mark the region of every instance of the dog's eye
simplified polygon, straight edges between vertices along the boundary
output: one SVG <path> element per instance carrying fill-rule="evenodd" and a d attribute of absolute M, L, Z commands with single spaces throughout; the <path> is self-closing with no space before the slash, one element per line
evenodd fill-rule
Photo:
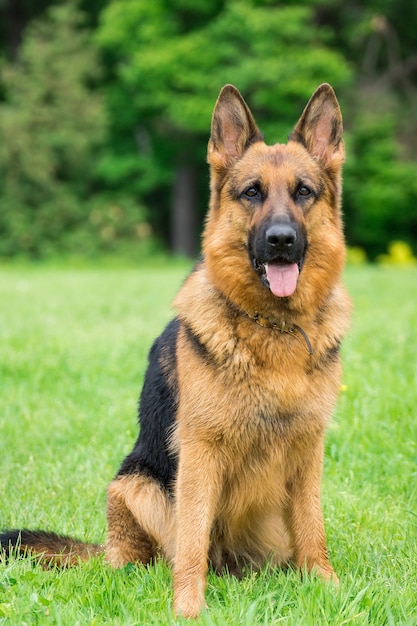
<path fill-rule="evenodd" d="M 245 190 L 243 193 L 244 196 L 250 199 L 256 198 L 259 197 L 260 193 L 260 191 L 258 187 L 254 185 Z"/>
<path fill-rule="evenodd" d="M 300 186 L 297 190 L 297 195 L 300 196 L 304 198 L 306 198 L 312 195 L 312 193 L 313 193 L 311 189 L 305 185 L 300 185 Z"/>

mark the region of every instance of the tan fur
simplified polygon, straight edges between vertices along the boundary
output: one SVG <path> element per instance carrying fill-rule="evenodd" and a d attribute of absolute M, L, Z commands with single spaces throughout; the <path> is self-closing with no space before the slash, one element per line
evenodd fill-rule
<path fill-rule="evenodd" d="M 160 488 L 152 479 L 136 475 L 129 475 L 117 478 L 110 484 L 108 491 L 108 502 L 107 513 L 109 530 L 106 548 L 106 558 L 115 567 L 137 562 L 149 563 L 153 555 L 161 551 L 167 559 L 173 559 L 175 535 L 174 517 L 172 504 Z M 149 538 L 153 538 L 151 544 Z"/>
<path fill-rule="evenodd" d="M 328 559 L 320 500 L 324 432 L 339 392 L 341 370 L 340 361 L 331 354 L 348 327 L 350 304 L 340 281 L 345 255 L 340 210 L 341 167 L 344 158 L 340 112 L 332 89 L 325 84 L 316 91 L 296 127 L 288 144 L 268 146 L 264 143 L 249 110 L 237 90 L 227 85 L 220 95 L 214 112 L 208 158 L 211 168 L 211 201 L 203 241 L 204 260 L 185 282 L 174 303 L 182 324 L 176 347 L 179 404 L 172 444 L 180 456 L 174 496 L 172 500 L 152 479 L 129 476 L 115 479 L 109 489 L 109 535 L 106 558 L 116 566 L 131 560 L 147 561 L 149 555 L 141 553 L 140 542 L 130 540 L 143 531 L 155 544 L 149 553 L 160 552 L 174 564 L 174 607 L 177 614 L 195 618 L 203 606 L 208 560 L 217 569 L 239 573 L 246 563 L 259 568 L 269 561 L 273 565 L 292 564 L 337 580 Z M 310 244 L 294 295 L 279 299 L 263 286 L 250 263 L 247 247 L 248 233 L 269 216 L 276 216 L 285 209 L 304 227 Z M 257 211 L 250 211 L 232 190 L 243 189 L 256 178 L 268 187 L 267 199 Z M 299 179 L 310 181 L 322 190 L 317 201 L 300 208 L 290 191 Z M 204 345 L 206 359 L 192 346 L 187 329 Z M 303 331 L 279 332 L 294 324 Z M 253 320 L 258 315 L 262 326 Z"/>

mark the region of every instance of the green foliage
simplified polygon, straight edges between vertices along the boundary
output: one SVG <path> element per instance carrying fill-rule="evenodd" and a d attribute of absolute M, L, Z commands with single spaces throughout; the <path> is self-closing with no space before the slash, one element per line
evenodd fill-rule
<path fill-rule="evenodd" d="M 344 207 L 346 216 L 348 241 L 365 248 L 372 259 L 382 252 L 393 238 L 400 239 L 417 244 L 417 214 L 415 207 L 417 196 L 417 180 L 415 175 L 416 163 L 400 158 L 399 145 L 395 138 L 395 122 L 392 116 L 379 114 L 377 106 L 368 108 L 363 107 L 353 121 L 353 130 L 349 137 L 345 173 L 345 202 Z"/>
<path fill-rule="evenodd" d="M 266 3 L 238 0 L 218 6 L 217 10 L 203 26 L 198 19 L 191 29 L 184 30 L 181 1 L 167 3 L 162 0 L 156 0 L 151 6 L 146 2 L 125 0 L 110 3 L 103 13 L 101 26 L 96 37 L 103 48 L 117 55 L 116 68 L 118 81 L 133 97 L 125 106 L 134 109 L 140 123 L 162 124 L 163 133 L 207 135 L 214 100 L 222 84 L 233 82 L 246 94 L 258 116 L 260 124 L 274 130 L 275 135 L 286 135 L 299 111 L 319 82 L 327 78 L 338 86 L 347 80 L 349 71 L 341 56 L 326 47 L 323 31 L 314 26 L 312 9 L 299 6 L 270 6 Z M 206 14 L 208 9 L 198 4 L 193 11 Z"/>
<path fill-rule="evenodd" d="M 0 274 L 0 377 L 1 383 L 0 528 L 23 525 L 65 532 L 92 541 L 105 541 L 105 488 L 135 441 L 137 398 L 146 365 L 146 355 L 153 339 L 171 317 L 170 302 L 189 267 L 164 268 L 118 269 L 58 269 L 54 267 L 2 266 Z M 356 307 L 352 330 L 343 345 L 344 387 L 327 436 L 322 494 L 330 557 L 342 582 L 338 590 L 311 577 L 301 580 L 296 572 L 263 571 L 240 580 L 209 574 L 207 594 L 209 608 L 195 623 L 199 626 L 328 626 L 414 626 L 417 622 L 416 464 L 417 446 L 415 437 L 417 312 L 414 296 L 417 271 L 363 266 L 346 271 L 346 279 Z M 148 568 L 130 566 L 115 572 L 99 558 L 67 571 L 45 571 L 29 561 L 0 563 L 0 622 L 6 626 L 28 624 L 132 626 L 190 623 L 172 616 L 172 581 L 170 569 L 162 562 Z"/>
<path fill-rule="evenodd" d="M 80 29 L 80 18 L 71 5 L 50 8 L 48 20 L 33 23 L 28 30 L 20 52 L 19 63 L 4 68 L 3 77 L 7 99 L 0 109 L 0 129 L 2 140 L 0 147 L 0 175 L 3 191 L 0 197 L 1 228 L 7 234 L 0 242 L 0 254 L 9 255 L 16 249 L 38 255 L 57 245 L 64 232 L 70 237 L 83 217 L 83 202 L 88 194 L 91 175 L 91 161 L 94 150 L 103 138 L 105 127 L 104 111 L 99 98 L 91 93 L 86 83 L 94 79 L 95 59 L 87 34 Z"/>
<path fill-rule="evenodd" d="M 416 115 L 415 39 L 413 25 L 417 16 L 417 4 L 403 0 L 372 0 L 365 4 L 358 1 L 330 0 L 107 0 L 41 1 L 50 8 L 44 12 L 32 2 L 18 3 L 22 12 L 8 12 L 0 5 L 0 18 L 6 25 L 0 29 L 0 51 L 6 47 L 6 32 L 14 30 L 13 15 L 36 15 L 23 34 L 18 57 L 12 62 L 0 61 L 0 257 L 19 255 L 43 257 L 62 253 L 89 256 L 107 252 L 140 255 L 153 248 L 155 239 L 169 243 L 177 208 L 173 199 L 184 171 L 190 172 L 190 192 L 184 195 L 188 215 L 198 214 L 201 223 L 207 206 L 208 178 L 205 156 L 212 108 L 221 86 L 230 81 L 238 86 L 249 103 L 268 143 L 285 140 L 311 93 L 323 80 L 333 83 L 341 102 L 346 126 L 347 156 L 344 205 L 348 244 L 363 248 L 371 260 L 384 251 L 392 239 L 401 239 L 417 250 Z"/>
<path fill-rule="evenodd" d="M 32 23 L 25 36 L 17 63 L 4 65 L 2 75 L 6 101 L 0 104 L 0 227 L 2 234 L 0 241 L 0 257 L 23 253 L 32 256 L 45 256 L 59 252 L 90 252 L 92 248 L 109 247 L 119 235 L 136 236 L 144 213 L 129 195 L 115 198 L 98 191 L 97 161 L 101 153 L 107 134 L 106 114 L 100 93 L 94 86 L 99 79 L 97 54 L 90 40 L 90 33 L 83 28 L 83 17 L 71 3 L 50 7 L 46 18 Z"/>

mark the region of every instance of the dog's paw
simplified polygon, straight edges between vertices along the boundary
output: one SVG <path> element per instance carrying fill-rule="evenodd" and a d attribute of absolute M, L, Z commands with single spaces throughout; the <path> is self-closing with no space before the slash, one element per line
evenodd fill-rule
<path fill-rule="evenodd" d="M 207 608 L 204 595 L 204 585 L 193 582 L 185 585 L 175 584 L 174 582 L 174 611 L 175 615 L 187 618 L 197 618 L 203 608 Z"/>
<path fill-rule="evenodd" d="M 204 598 L 199 597 L 193 597 L 193 595 L 188 593 L 184 593 L 176 596 L 174 600 L 174 614 L 179 617 L 183 617 L 189 619 L 194 619 L 198 617 L 202 609 L 207 608 Z"/>
<path fill-rule="evenodd" d="M 338 577 L 333 569 L 330 564 L 329 565 L 319 566 L 315 566 L 311 571 L 323 580 L 327 581 L 336 587 L 340 587 L 340 582 Z"/>

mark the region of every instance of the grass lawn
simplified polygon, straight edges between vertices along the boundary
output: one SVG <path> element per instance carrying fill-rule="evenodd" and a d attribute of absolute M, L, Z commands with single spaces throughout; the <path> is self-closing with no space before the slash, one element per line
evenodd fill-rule
<path fill-rule="evenodd" d="M 0 267 L 0 527 L 46 528 L 102 543 L 105 536 L 105 488 L 136 438 L 136 405 L 150 344 L 172 315 L 170 303 L 188 268 L 177 265 L 163 268 L 68 269 L 45 267 Z M 327 439 L 323 492 L 323 504 L 331 560 L 342 582 L 339 591 L 313 578 L 301 581 L 296 573 L 266 572 L 250 575 L 242 581 L 210 574 L 207 595 L 209 609 L 195 622 L 200 625 L 264 626 L 275 624 L 310 626 L 374 625 L 417 626 L 417 271 L 365 267 L 348 269 L 345 278 L 356 307 L 352 329 L 344 344 L 344 386 Z M 115 625 L 152 625 L 184 623 L 171 617 L 172 594 L 169 569 L 161 562 L 151 569 L 128 567 L 115 573 L 98 558 L 69 571 L 44 571 L 29 561 L 14 561 L 0 565 L 0 624 Z"/>

